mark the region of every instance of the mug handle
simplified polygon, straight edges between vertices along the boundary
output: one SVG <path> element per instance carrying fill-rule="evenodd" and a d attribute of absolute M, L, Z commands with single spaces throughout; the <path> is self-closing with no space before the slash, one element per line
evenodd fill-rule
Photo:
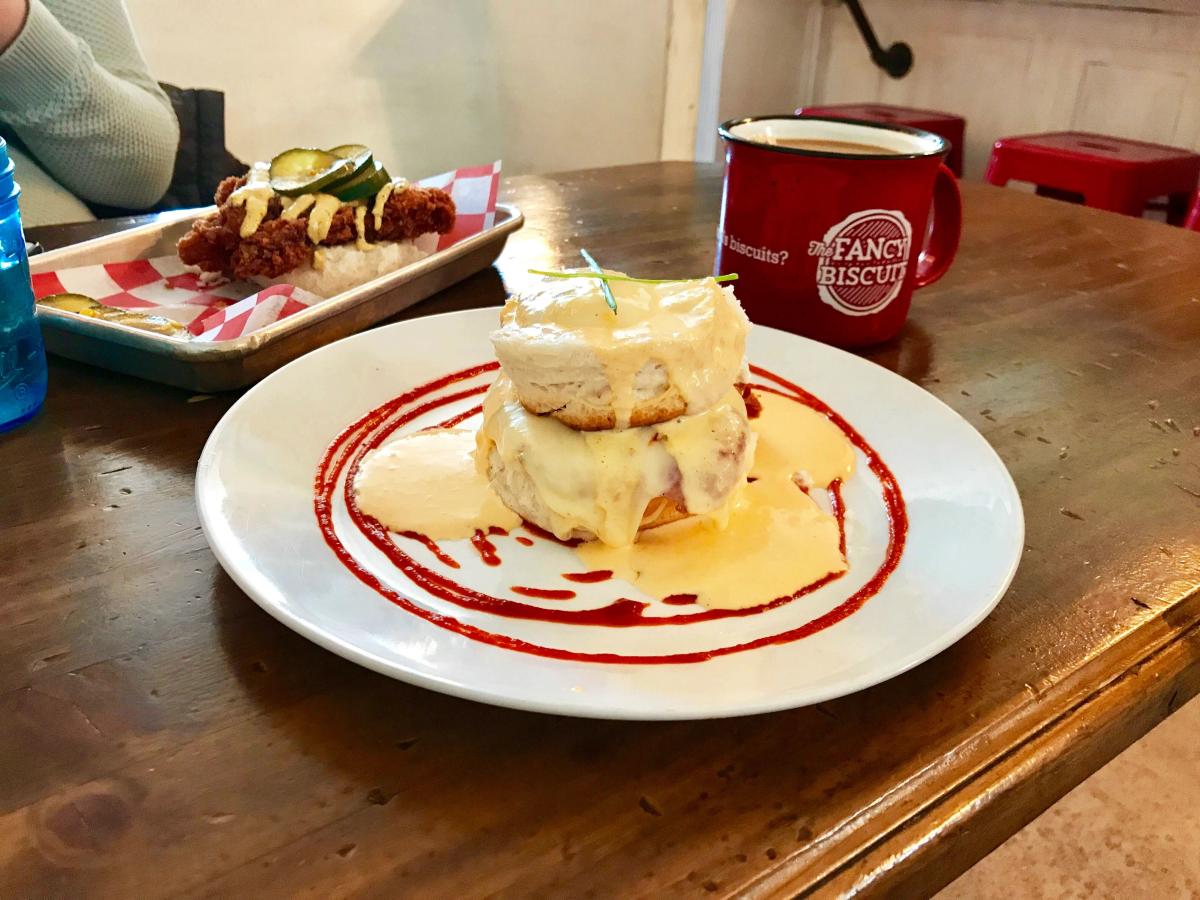
<path fill-rule="evenodd" d="M 932 228 L 927 245 L 921 252 L 915 273 L 914 288 L 921 288 L 938 280 L 949 268 L 955 256 L 961 235 L 962 219 L 961 197 L 957 179 L 944 163 L 939 166 L 934 187 Z"/>

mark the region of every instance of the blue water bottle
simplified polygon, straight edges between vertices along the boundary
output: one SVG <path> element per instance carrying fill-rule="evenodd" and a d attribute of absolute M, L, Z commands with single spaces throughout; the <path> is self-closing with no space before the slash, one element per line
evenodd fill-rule
<path fill-rule="evenodd" d="M 35 307 L 25 243 L 18 206 L 19 186 L 14 180 L 14 166 L 8 155 L 6 142 L 0 137 L 0 432 L 14 428 L 33 417 L 42 406 L 47 391 L 47 369 L 42 338 L 35 315 Z"/>

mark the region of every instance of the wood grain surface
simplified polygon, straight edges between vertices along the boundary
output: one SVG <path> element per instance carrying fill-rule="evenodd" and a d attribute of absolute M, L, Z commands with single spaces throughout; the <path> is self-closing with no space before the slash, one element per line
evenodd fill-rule
<path fill-rule="evenodd" d="M 921 896 L 943 885 L 1200 689 L 1200 234 L 967 183 L 964 242 L 952 273 L 919 295 L 903 336 L 866 354 L 950 403 L 987 437 L 1012 471 L 1026 507 L 1028 545 L 1014 584 L 995 612 L 963 641 L 922 666 L 881 686 L 812 708 L 726 721 L 661 724 L 576 720 L 490 708 L 390 681 L 321 650 L 263 614 L 220 569 L 198 529 L 192 475 L 203 442 L 235 396 L 201 397 L 56 359 L 45 413 L 0 444 L 0 896 L 696 896 L 826 894 Z M 528 267 L 571 260 L 584 245 L 607 264 L 649 276 L 705 272 L 712 264 L 720 169 L 673 163 L 510 179 L 505 192 L 529 218 L 494 270 L 485 271 L 410 311 L 413 315 L 499 303 Z"/>

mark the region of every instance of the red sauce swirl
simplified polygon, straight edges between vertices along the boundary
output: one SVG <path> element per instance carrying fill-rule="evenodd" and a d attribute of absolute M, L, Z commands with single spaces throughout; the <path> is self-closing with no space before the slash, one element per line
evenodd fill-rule
<path fill-rule="evenodd" d="M 612 570 L 594 570 L 594 571 L 575 573 L 563 573 L 562 577 L 567 580 L 579 583 L 599 583 L 611 579 L 613 575 Z"/>
<path fill-rule="evenodd" d="M 524 596 L 538 599 L 555 600 L 568 600 L 576 597 L 576 592 L 571 590 L 545 589 L 520 586 L 514 586 L 509 589 L 514 593 Z"/>
<path fill-rule="evenodd" d="M 484 384 L 440 395 L 440 391 L 496 370 L 499 364 L 493 362 L 448 375 L 416 388 L 366 414 L 343 431 L 329 447 L 316 473 L 314 511 L 325 541 L 342 564 L 364 584 L 404 610 L 448 630 L 487 644 L 555 659 L 622 664 L 673 664 L 701 662 L 712 658 L 803 639 L 851 616 L 879 591 L 900 560 L 907 531 L 907 513 L 899 486 L 885 463 L 855 429 L 825 403 L 803 389 L 759 367 L 750 367 L 754 375 L 769 382 L 753 385 L 805 405 L 828 417 L 867 458 L 869 468 L 879 481 L 889 522 L 889 542 L 883 563 L 863 586 L 833 609 L 798 626 L 738 644 L 697 651 L 658 655 L 625 655 L 617 653 L 587 653 L 539 645 L 462 622 L 451 615 L 424 607 L 384 584 L 353 557 L 333 527 L 333 510 L 339 482 L 345 476 L 341 496 L 354 526 L 418 588 L 443 601 L 465 608 L 507 618 L 536 620 L 583 626 L 627 627 L 680 626 L 703 621 L 760 614 L 810 594 L 842 576 L 835 572 L 768 603 L 747 609 L 714 609 L 668 616 L 645 615 L 648 604 L 622 597 L 600 608 L 576 610 L 550 608 L 492 596 L 469 588 L 411 558 L 377 520 L 360 512 L 353 499 L 353 479 L 364 456 L 405 425 L 426 413 L 486 392 Z M 845 549 L 845 510 L 838 482 L 829 485 L 830 502 L 839 525 L 841 548 Z M 488 564 L 500 564 L 493 543 L 480 531 L 472 542 Z M 560 541 L 533 525 L 523 527 L 537 537 L 573 547 L 579 541 Z M 477 406 L 440 424 L 450 428 L 479 413 Z M 457 568 L 457 562 L 434 551 L 447 567 Z M 685 595 L 678 595 L 673 602 L 682 603 Z M 568 598 L 537 596 L 540 600 Z M 420 541 L 419 534 L 405 536 Z M 566 590 L 551 594 L 575 594 Z"/>
<path fill-rule="evenodd" d="M 499 566 L 501 561 L 495 546 L 484 532 L 476 530 L 470 539 L 471 543 L 480 555 L 484 563 L 490 566 Z"/>

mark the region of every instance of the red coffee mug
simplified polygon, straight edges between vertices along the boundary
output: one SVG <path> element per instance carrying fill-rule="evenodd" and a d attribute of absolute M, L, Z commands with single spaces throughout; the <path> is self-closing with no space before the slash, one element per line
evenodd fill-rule
<path fill-rule="evenodd" d="M 716 274 L 738 273 L 735 291 L 751 320 L 847 348 L 885 341 L 898 333 L 908 314 L 913 290 L 934 282 L 947 271 L 956 252 L 961 231 L 961 201 L 955 177 L 942 161 L 950 146 L 942 137 L 919 129 L 819 117 L 779 115 L 730 120 L 718 128 L 726 144 L 726 163 L 716 262 Z"/>

